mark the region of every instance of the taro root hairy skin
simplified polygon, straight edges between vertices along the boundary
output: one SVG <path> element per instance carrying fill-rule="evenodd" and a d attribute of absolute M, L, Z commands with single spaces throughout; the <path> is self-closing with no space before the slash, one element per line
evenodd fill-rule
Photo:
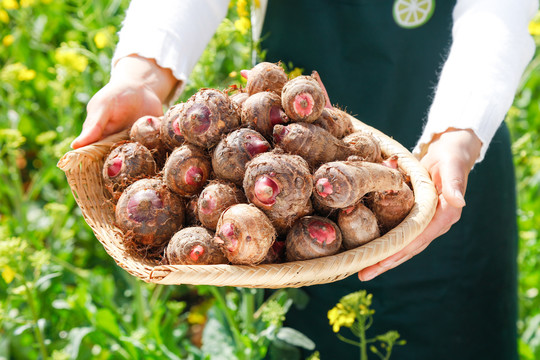
<path fill-rule="evenodd" d="M 319 126 L 327 131 L 337 138 L 340 139 L 350 134 L 353 130 L 352 123 L 350 119 L 346 114 L 341 111 L 330 108 L 324 108 L 320 116 L 312 123 Z"/>
<path fill-rule="evenodd" d="M 229 97 L 226 93 L 213 89 L 201 89 L 189 99 L 180 110 L 180 129 L 187 142 L 206 148 L 210 148 L 217 144 L 223 135 L 240 126 L 240 119 L 238 107 Z"/>
<path fill-rule="evenodd" d="M 230 96 L 230 99 L 234 102 L 236 103 L 239 108 L 239 110 L 241 110 L 243 106 L 243 103 L 248 99 L 249 95 L 247 92 L 238 92 Z"/>
<path fill-rule="evenodd" d="M 375 192 L 368 197 L 368 205 L 376 216 L 380 228 L 383 233 L 385 233 L 400 224 L 408 214 L 414 205 L 415 200 L 413 192 L 407 184 L 403 183 L 400 189 L 396 191 L 381 191 Z"/>
<path fill-rule="evenodd" d="M 186 226 L 196 226 L 200 225 L 200 222 L 198 216 L 198 211 L 197 207 L 198 199 L 198 195 L 192 195 L 186 202 L 186 207 L 185 222 Z"/>
<path fill-rule="evenodd" d="M 221 213 L 230 206 L 240 203 L 246 203 L 247 200 L 242 190 L 232 184 L 218 181 L 214 181 L 207 185 L 202 191 L 199 196 L 197 204 L 197 209 L 198 219 L 204 227 L 215 230 Z"/>
<path fill-rule="evenodd" d="M 310 76 L 299 76 L 290 80 L 284 85 L 281 96 L 282 101 L 282 105 L 288 117 L 293 120 L 311 123 L 320 117 L 325 106 L 325 98 L 324 93 L 316 80 Z"/>
<path fill-rule="evenodd" d="M 169 242 L 166 248 L 165 255 L 166 260 L 169 265 L 203 265 L 224 264 L 229 263 L 221 249 L 214 241 L 214 232 L 202 227 L 186 227 L 175 233 Z"/>
<path fill-rule="evenodd" d="M 161 126 L 161 135 L 162 141 L 165 147 L 170 151 L 171 151 L 185 143 L 185 139 L 179 127 L 180 123 L 179 115 L 183 106 L 186 104 L 180 103 L 169 108 L 165 114 L 162 121 Z"/>
<path fill-rule="evenodd" d="M 346 136 L 341 140 L 345 143 L 352 149 L 356 156 L 358 156 L 362 158 L 366 161 L 377 163 L 382 162 L 382 154 L 380 146 L 378 141 L 370 133 L 362 131 L 357 131 L 353 133 Z"/>
<path fill-rule="evenodd" d="M 271 151 L 271 146 L 262 135 L 254 130 L 243 128 L 232 132 L 222 139 L 214 149 L 212 153 L 212 166 L 217 178 L 232 182 L 237 185 L 241 186 L 243 181 L 246 164 L 255 156 L 262 152 Z"/>
<path fill-rule="evenodd" d="M 272 131 L 275 124 L 284 124 L 288 122 L 288 118 L 281 106 L 281 97 L 271 92 L 259 92 L 249 97 L 243 104 L 241 112 L 241 121 L 243 126 L 252 128 L 262 134 L 265 138 L 270 139 L 272 136 Z"/>
<path fill-rule="evenodd" d="M 114 145 L 105 160 L 102 173 L 105 187 L 112 196 L 114 201 L 118 200 L 125 189 L 131 184 L 140 179 L 154 176 L 156 172 L 156 164 L 151 152 L 147 148 L 140 144 L 135 142 L 121 142 Z"/>
<path fill-rule="evenodd" d="M 403 183 L 403 176 L 399 171 L 392 169 L 380 164 L 363 161 L 336 161 L 324 164 L 314 173 L 314 180 L 315 188 L 313 192 L 314 196 L 324 205 L 334 208 L 345 208 L 353 205 L 357 203 L 363 198 L 365 194 L 376 191 L 400 190 Z"/>
<path fill-rule="evenodd" d="M 237 204 L 230 207 L 222 213 L 218 222 L 214 240 L 222 249 L 227 258 L 232 264 L 245 265 L 255 265 L 261 263 L 265 258 L 276 237 L 275 230 L 267 216 L 259 209 L 253 205 L 243 204 Z"/>
<path fill-rule="evenodd" d="M 287 235 L 286 242 L 286 256 L 288 261 L 306 260 L 333 255 L 340 251 L 342 240 L 342 235 L 340 230 L 334 222 L 326 218 L 318 216 L 305 216 L 298 220 L 291 228 Z"/>
<path fill-rule="evenodd" d="M 115 214 L 116 224 L 123 232 L 125 245 L 128 250 L 137 251 L 159 252 L 161 248 L 171 237 L 177 231 L 184 225 L 185 205 L 183 199 L 177 195 L 169 191 L 161 179 L 155 178 L 153 179 L 141 179 L 129 186 L 124 192 L 116 205 Z"/>
<path fill-rule="evenodd" d="M 163 179 L 170 190 L 182 196 L 191 196 L 199 193 L 204 187 L 211 172 L 211 160 L 203 149 L 194 145 L 188 144 L 184 144 L 173 151 L 168 158 L 163 169 Z"/>
<path fill-rule="evenodd" d="M 130 130 L 129 136 L 131 141 L 140 143 L 141 144 L 150 150 L 154 149 L 160 152 L 163 146 L 164 146 L 160 136 L 161 130 L 162 118 L 160 117 L 151 116 L 147 115 L 140 118 L 133 124 Z"/>
<path fill-rule="evenodd" d="M 352 249 L 367 243 L 380 236 L 379 226 L 376 218 L 372 211 L 361 202 L 353 206 L 340 210 L 337 221 L 343 237 L 343 246 L 347 249 Z"/>
<path fill-rule="evenodd" d="M 247 164 L 243 185 L 245 193 L 249 201 L 264 211 L 276 228 L 279 234 L 284 234 L 294 221 L 304 214 L 312 211 L 310 199 L 313 188 L 312 176 L 307 163 L 304 159 L 296 155 L 284 154 L 274 151 L 260 154 Z M 263 180 L 272 187 L 273 194 L 266 198 L 256 191 L 257 182 Z M 273 184 L 278 188 L 274 189 Z M 270 197 L 271 201 L 267 201 Z"/>
<path fill-rule="evenodd" d="M 344 160 L 354 154 L 351 148 L 328 132 L 317 125 L 301 122 L 293 123 L 286 126 L 278 125 L 274 126 L 274 141 L 276 145 L 289 153 L 301 156 L 305 159 L 312 168 L 331 161 Z"/>
<path fill-rule="evenodd" d="M 256 93 L 267 91 L 273 92 L 280 96 L 283 87 L 288 79 L 287 75 L 282 67 L 278 64 L 266 62 L 261 62 L 253 67 L 249 72 L 249 76 L 247 78 L 246 90 L 250 96 Z"/>

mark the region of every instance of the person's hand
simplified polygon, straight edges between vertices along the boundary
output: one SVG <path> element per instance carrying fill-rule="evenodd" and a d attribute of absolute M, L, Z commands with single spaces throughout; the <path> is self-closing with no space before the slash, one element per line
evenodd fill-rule
<path fill-rule="evenodd" d="M 358 275 L 360 280 L 365 281 L 370 280 L 384 272 L 397 266 L 408 260 L 422 251 L 436 238 L 447 232 L 453 224 L 459 220 L 465 203 L 464 197 L 469 173 L 479 156 L 482 143 L 472 130 L 450 129 L 439 136 L 430 144 L 426 154 L 420 162 L 428 171 L 431 176 L 439 195 L 438 203 L 434 217 L 424 231 L 405 248 L 393 255 L 379 262 L 360 271 Z"/>
<path fill-rule="evenodd" d="M 146 115 L 159 116 L 163 114 L 163 103 L 177 81 L 172 75 L 171 71 L 160 67 L 152 60 L 134 56 L 119 59 L 109 83 L 96 93 L 89 102 L 87 106 L 87 116 L 81 133 L 70 145 L 75 149 L 88 145 L 109 135 L 130 127 L 138 118 Z"/>

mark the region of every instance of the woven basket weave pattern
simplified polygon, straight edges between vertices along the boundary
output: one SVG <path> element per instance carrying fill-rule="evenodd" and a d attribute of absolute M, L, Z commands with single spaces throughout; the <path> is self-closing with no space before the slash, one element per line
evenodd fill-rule
<path fill-rule="evenodd" d="M 398 165 L 410 175 L 415 195 L 415 205 L 405 220 L 398 226 L 384 235 L 358 248 L 335 255 L 311 260 L 252 266 L 230 265 L 160 265 L 129 255 L 123 246 L 122 233 L 114 224 L 114 206 L 110 201 L 102 181 L 102 170 L 104 159 L 113 144 L 128 137 L 127 131 L 113 135 L 100 142 L 65 154 L 59 162 L 57 166 L 65 172 L 72 191 L 85 219 L 107 252 L 120 266 L 131 274 L 147 282 L 166 284 L 201 284 L 210 285 L 267 288 L 298 287 L 333 282 L 349 276 L 368 266 L 372 265 L 402 249 L 423 231 L 433 216 L 437 202 L 437 194 L 427 172 L 406 148 L 379 131 L 351 117 L 355 129 L 371 132 L 381 144 L 381 149 L 384 155 L 398 155 Z"/>

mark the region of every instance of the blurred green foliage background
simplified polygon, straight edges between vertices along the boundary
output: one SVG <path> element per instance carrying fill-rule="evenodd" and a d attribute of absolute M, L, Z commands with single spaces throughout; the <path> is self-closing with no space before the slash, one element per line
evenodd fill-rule
<path fill-rule="evenodd" d="M 106 253 L 84 221 L 62 173 L 56 166 L 58 159 L 69 150 L 69 144 L 80 131 L 85 115 L 85 106 L 93 94 L 107 82 L 114 46 L 128 0 L 64 1 L 40 0 L 0 0 L 0 359 L 120 359 L 205 358 L 205 350 L 200 348 L 201 324 L 207 319 L 208 311 L 221 296 L 221 306 L 234 304 L 232 317 L 238 318 L 239 329 L 244 335 L 242 302 L 248 299 L 261 306 L 260 293 L 240 290 L 211 290 L 207 287 L 178 286 L 168 287 L 145 284 L 120 269 Z M 540 221 L 540 57 L 536 56 L 528 69 L 507 120 L 512 132 L 518 181 L 520 238 L 520 353 L 523 359 L 540 358 L 540 255 L 539 225 Z M 251 67 L 252 44 L 249 22 L 249 6 L 257 6 L 257 1 L 232 0 L 227 18 L 221 25 L 192 74 L 184 99 L 201 87 L 225 87 L 242 81 L 238 70 Z M 273 316 L 256 326 L 279 326 L 289 304 L 284 296 L 277 304 Z M 540 17 L 532 21 L 529 29 L 540 45 Z M 245 349 L 258 347 L 245 339 Z"/>

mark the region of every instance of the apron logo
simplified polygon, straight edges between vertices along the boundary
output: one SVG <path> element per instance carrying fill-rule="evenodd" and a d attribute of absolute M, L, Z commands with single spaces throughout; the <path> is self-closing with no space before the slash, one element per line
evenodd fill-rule
<path fill-rule="evenodd" d="M 435 0 L 395 0 L 393 7 L 393 16 L 396 23 L 401 27 L 408 29 L 416 28 L 421 26 L 427 22 L 432 17 L 435 6 Z"/>

